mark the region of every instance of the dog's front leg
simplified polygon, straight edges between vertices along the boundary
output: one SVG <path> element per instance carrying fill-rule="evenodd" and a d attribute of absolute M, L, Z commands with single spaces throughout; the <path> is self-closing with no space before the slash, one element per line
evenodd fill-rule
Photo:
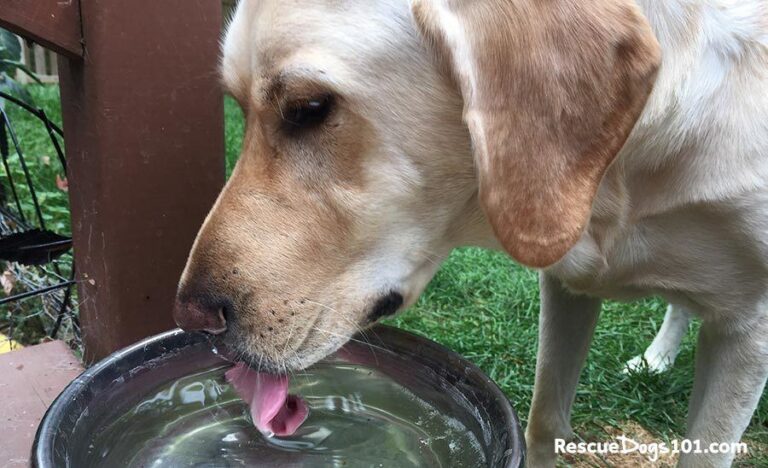
<path fill-rule="evenodd" d="M 697 350 L 694 387 L 689 405 L 687 438 L 693 443 L 692 447 L 708 453 L 695 453 L 681 454 L 679 467 L 729 467 L 736 453 L 730 449 L 723 454 L 722 447 L 714 447 L 718 453 L 713 452 L 711 444 L 738 443 L 758 403 L 768 376 L 768 317 L 764 314 L 748 324 L 705 321 L 700 329 Z"/>
<path fill-rule="evenodd" d="M 580 372 L 589 348 L 599 314 L 601 303 L 599 299 L 571 294 L 566 290 L 558 279 L 546 273 L 540 273 L 541 306 L 539 322 L 539 339 L 534 394 L 526 432 L 526 439 L 528 447 L 528 467 L 549 467 L 555 464 L 554 438 L 571 438 L 570 413 Z"/>

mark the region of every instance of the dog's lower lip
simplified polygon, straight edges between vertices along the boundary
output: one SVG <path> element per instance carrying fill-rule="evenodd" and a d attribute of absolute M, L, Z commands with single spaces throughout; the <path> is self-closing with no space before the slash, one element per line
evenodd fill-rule
<path fill-rule="evenodd" d="M 401 307 L 403 305 L 404 299 L 400 292 L 393 290 L 380 297 L 373 306 L 368 318 L 370 323 L 373 323 L 384 317 L 394 315 Z"/>
<path fill-rule="evenodd" d="M 273 363 L 269 360 L 241 352 L 237 351 L 237 347 L 229 343 L 223 335 L 207 335 L 212 352 L 218 356 L 223 360 L 231 364 L 242 362 L 254 371 L 276 375 L 287 375 L 287 369 L 283 369 Z"/>
<path fill-rule="evenodd" d="M 235 364 L 241 363 L 243 364 L 253 371 L 263 374 L 269 374 L 275 376 L 287 376 L 290 374 L 282 369 L 281 369 L 269 362 L 257 359 L 252 359 L 246 356 L 236 355 L 232 353 L 228 353 L 225 357 L 226 361 Z"/>

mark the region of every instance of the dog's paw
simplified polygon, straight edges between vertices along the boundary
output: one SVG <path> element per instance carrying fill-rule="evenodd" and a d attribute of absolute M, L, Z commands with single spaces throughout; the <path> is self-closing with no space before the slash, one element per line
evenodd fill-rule
<path fill-rule="evenodd" d="M 657 355 L 640 355 L 633 358 L 626 363 L 623 369 L 623 373 L 627 374 L 632 373 L 636 373 L 645 371 L 647 372 L 656 374 L 668 371 L 674 363 L 674 359 L 669 354 Z"/>

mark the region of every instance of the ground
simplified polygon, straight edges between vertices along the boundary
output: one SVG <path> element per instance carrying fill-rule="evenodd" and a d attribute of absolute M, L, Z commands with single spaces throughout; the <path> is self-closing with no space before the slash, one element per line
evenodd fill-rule
<path fill-rule="evenodd" d="M 503 389 L 525 424 L 533 385 L 537 339 L 538 289 L 535 272 L 516 265 L 503 254 L 469 248 L 456 251 L 446 262 L 417 304 L 391 323 L 442 343 L 476 363 Z M 593 441 L 605 441 L 622 433 L 639 441 L 660 442 L 683 437 L 687 402 L 692 383 L 696 324 L 688 335 L 673 369 L 659 376 L 643 372 L 627 375 L 621 372 L 624 362 L 645 350 L 661 323 L 666 305 L 656 298 L 626 304 L 611 302 L 606 303 L 580 383 L 573 412 L 574 428 L 581 439 Z M 752 453 L 737 460 L 737 466 L 768 466 L 768 398 L 764 395 L 744 438 Z M 243 128 L 241 115 L 234 101 L 226 100 L 227 167 L 229 172 L 237 159 Z M 597 457 L 567 458 L 562 466 L 673 466 L 673 460 L 667 458 L 654 465 L 637 456 L 603 458 Z M 40 183 L 46 185 L 49 196 L 45 204 L 54 222 L 67 227 L 64 198 L 57 193 L 55 174 L 43 170 Z M 32 87 L 31 91 L 39 105 L 58 118 L 58 95 L 55 88 Z M 21 136 L 35 149 L 35 139 L 44 136 L 30 129 Z"/>

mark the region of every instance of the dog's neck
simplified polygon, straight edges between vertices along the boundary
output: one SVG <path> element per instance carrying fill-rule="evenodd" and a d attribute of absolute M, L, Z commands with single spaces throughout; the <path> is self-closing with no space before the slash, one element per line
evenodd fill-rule
<path fill-rule="evenodd" d="M 725 198 L 765 186 L 768 175 L 765 155 L 768 150 L 768 128 L 767 124 L 768 90 L 768 9 L 762 1 L 725 2 L 713 0 L 671 0 L 665 1 L 639 0 L 662 47 L 662 64 L 654 90 L 634 131 L 617 160 L 613 176 L 625 179 L 636 217 L 648 216 L 659 210 L 668 210 L 680 205 Z"/>
<path fill-rule="evenodd" d="M 663 2 L 652 0 L 639 0 L 662 47 L 663 60 L 653 92 L 630 138 L 605 176 L 593 205 L 592 217 L 582 238 L 563 260 L 553 267 L 556 274 L 579 289 L 588 290 L 595 286 L 595 279 L 615 268 L 612 252 L 624 245 L 627 238 L 638 233 L 643 222 L 696 205 L 724 206 L 745 193 L 768 190 L 768 92 L 768 9 L 760 1 L 745 1 L 728 5 L 717 1 L 670 0 Z"/>

